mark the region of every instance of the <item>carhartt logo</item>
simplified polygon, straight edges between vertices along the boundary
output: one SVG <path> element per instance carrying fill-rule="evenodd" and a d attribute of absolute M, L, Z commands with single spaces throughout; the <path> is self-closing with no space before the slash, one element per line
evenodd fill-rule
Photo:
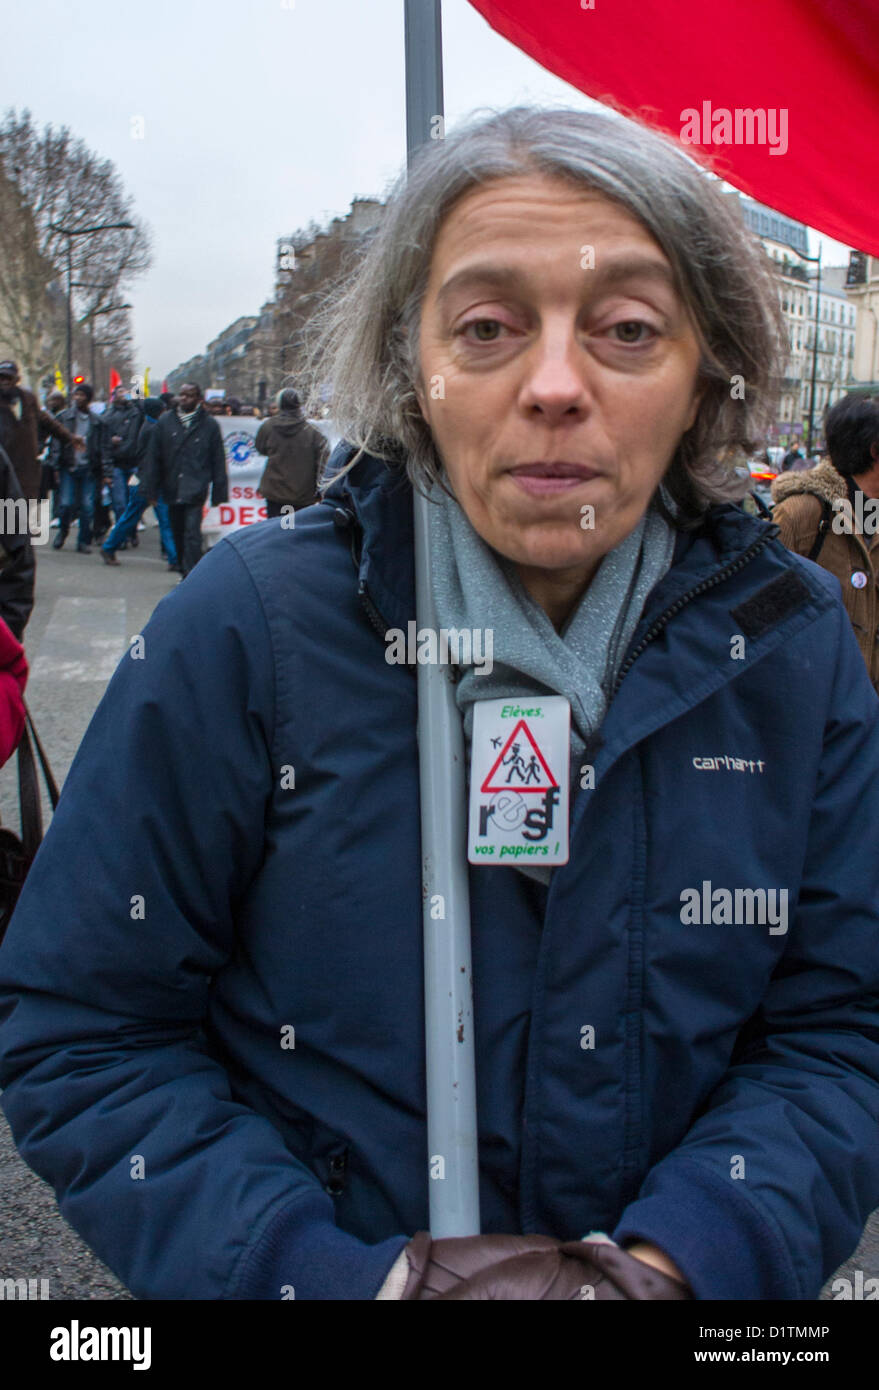
<path fill-rule="evenodd" d="M 694 768 L 701 771 L 718 771 L 722 770 L 762 774 L 765 766 L 765 761 L 761 759 L 746 759 L 724 755 L 710 757 L 694 757 L 691 762 Z"/>
<path fill-rule="evenodd" d="M 51 1332 L 50 1358 L 56 1361 L 132 1361 L 134 1370 L 145 1370 L 151 1367 L 151 1328 L 106 1327 L 80 1326 L 79 1320 L 72 1320 L 69 1327 L 57 1326 Z"/>

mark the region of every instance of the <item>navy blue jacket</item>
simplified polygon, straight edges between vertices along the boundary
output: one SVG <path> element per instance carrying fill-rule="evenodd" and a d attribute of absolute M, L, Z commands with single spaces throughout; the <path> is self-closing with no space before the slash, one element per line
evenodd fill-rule
<path fill-rule="evenodd" d="M 212 1298 L 372 1298 L 406 1239 L 428 1225 L 416 696 L 412 671 L 386 663 L 383 633 L 414 618 L 411 491 L 406 479 L 368 458 L 286 530 L 282 519 L 245 529 L 219 544 L 159 608 L 114 675 L 80 747 L 0 954 L 0 1081 L 6 1113 L 25 1160 L 55 1187 L 62 1213 L 139 1298 Z M 470 870 L 483 1230 L 577 1237 L 594 1229 L 653 1241 L 668 1252 L 701 1298 L 810 1299 L 854 1247 L 879 1191 L 879 863 L 872 836 L 879 819 L 879 707 L 831 578 L 779 545 L 772 526 L 722 506 L 678 539 L 673 566 L 650 598 L 591 758 L 596 787 L 574 790 L 570 861 L 545 888 L 505 865 Z M 683 923 L 681 893 L 709 888 L 789 890 L 790 927 Z"/>

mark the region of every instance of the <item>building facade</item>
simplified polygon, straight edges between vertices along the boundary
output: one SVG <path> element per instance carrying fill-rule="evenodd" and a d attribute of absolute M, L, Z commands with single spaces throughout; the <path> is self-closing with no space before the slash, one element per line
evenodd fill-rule
<path fill-rule="evenodd" d="M 819 287 L 816 266 L 809 256 L 807 226 L 742 196 L 737 195 L 745 223 L 760 239 L 777 272 L 780 304 L 787 329 L 789 352 L 782 369 L 778 412 L 770 443 L 786 444 L 809 438 L 810 407 L 812 411 L 812 440 L 820 439 L 824 409 L 844 395 L 856 384 L 855 355 L 858 309 L 846 290 L 847 267 L 822 267 Z M 817 347 L 814 353 L 814 401 L 812 391 L 813 361 L 817 302 Z"/>
<path fill-rule="evenodd" d="M 854 369 L 857 382 L 879 393 L 879 258 L 854 251 L 850 259 L 846 288 L 849 299 L 858 309 L 854 355 Z"/>
<path fill-rule="evenodd" d="M 356 250 L 377 226 L 384 206 L 377 198 L 354 198 L 347 216 L 334 218 L 324 230 L 314 227 L 308 232 L 281 238 L 277 241 L 274 296 L 262 306 L 258 314 L 239 317 L 208 344 L 205 351 L 167 373 L 168 388 L 176 391 L 185 380 L 195 380 L 205 389 L 219 390 L 245 403 L 263 406 L 282 386 L 295 383 L 302 345 L 303 327 L 334 277 L 344 269 L 348 253 Z"/>

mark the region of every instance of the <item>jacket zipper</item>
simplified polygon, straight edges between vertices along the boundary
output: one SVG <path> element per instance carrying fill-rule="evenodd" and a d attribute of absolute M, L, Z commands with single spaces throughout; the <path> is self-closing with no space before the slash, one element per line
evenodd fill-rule
<path fill-rule="evenodd" d="M 381 615 L 374 604 L 369 594 L 365 581 L 359 581 L 358 591 L 361 604 L 371 624 L 375 629 L 384 638 L 388 628 L 387 623 L 382 619 Z"/>
<path fill-rule="evenodd" d="M 537 1156 L 539 1144 L 533 1119 L 536 1091 L 539 1085 L 538 1065 L 534 1059 L 534 1041 L 538 1027 L 542 1025 L 539 999 L 532 998 L 531 1016 L 526 1063 L 526 1080 L 523 1110 L 523 1134 L 520 1170 L 519 1207 L 523 1233 L 537 1229 L 538 1193 Z M 779 533 L 779 527 L 772 525 L 737 558 L 681 596 L 653 621 L 642 639 L 626 658 L 608 702 L 613 699 L 623 679 L 639 656 L 674 616 L 695 597 L 712 588 L 743 568 L 765 545 Z M 547 946 L 547 939 L 544 931 L 541 940 L 535 977 L 542 992 Z M 631 1170 L 634 1150 L 627 1145 L 623 1163 Z M 631 1173 L 624 1168 L 623 1183 L 631 1180 Z M 631 1102 L 628 1098 L 625 1103 L 625 1112 L 628 1117 Z M 627 1117 L 627 1140 L 631 1133 Z M 598 735 L 598 747 L 602 741 Z"/>
<path fill-rule="evenodd" d="M 766 533 L 755 541 L 734 561 L 683 595 L 665 610 L 651 625 L 637 646 L 630 652 L 618 674 L 610 699 L 614 698 L 624 678 L 634 663 L 650 643 L 664 628 L 673 616 L 679 612 L 694 598 L 712 588 L 740 570 L 763 548 L 779 534 L 780 528 L 773 525 Z"/>

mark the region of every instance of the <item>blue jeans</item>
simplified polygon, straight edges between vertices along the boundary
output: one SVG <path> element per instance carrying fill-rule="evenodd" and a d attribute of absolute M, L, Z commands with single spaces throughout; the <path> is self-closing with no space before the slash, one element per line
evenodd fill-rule
<path fill-rule="evenodd" d="M 127 506 L 102 544 L 102 550 L 112 553 L 134 533 L 140 519 L 148 505 L 148 500 L 139 485 L 132 489 Z M 158 500 L 154 507 L 159 524 L 161 542 L 171 564 L 176 564 L 176 551 L 168 514 L 167 504 Z"/>
<path fill-rule="evenodd" d="M 117 525 L 122 518 L 127 508 L 129 497 L 128 478 L 131 471 L 130 467 L 126 468 L 114 466 L 110 485 L 111 493 L 111 503 L 114 516 L 114 521 Z"/>
<path fill-rule="evenodd" d="M 65 537 L 78 510 L 79 516 L 78 543 L 87 545 L 91 543 L 95 501 L 96 481 L 94 474 L 89 470 L 73 472 L 67 468 L 60 471 L 60 502 L 59 511 L 61 532 Z"/>

